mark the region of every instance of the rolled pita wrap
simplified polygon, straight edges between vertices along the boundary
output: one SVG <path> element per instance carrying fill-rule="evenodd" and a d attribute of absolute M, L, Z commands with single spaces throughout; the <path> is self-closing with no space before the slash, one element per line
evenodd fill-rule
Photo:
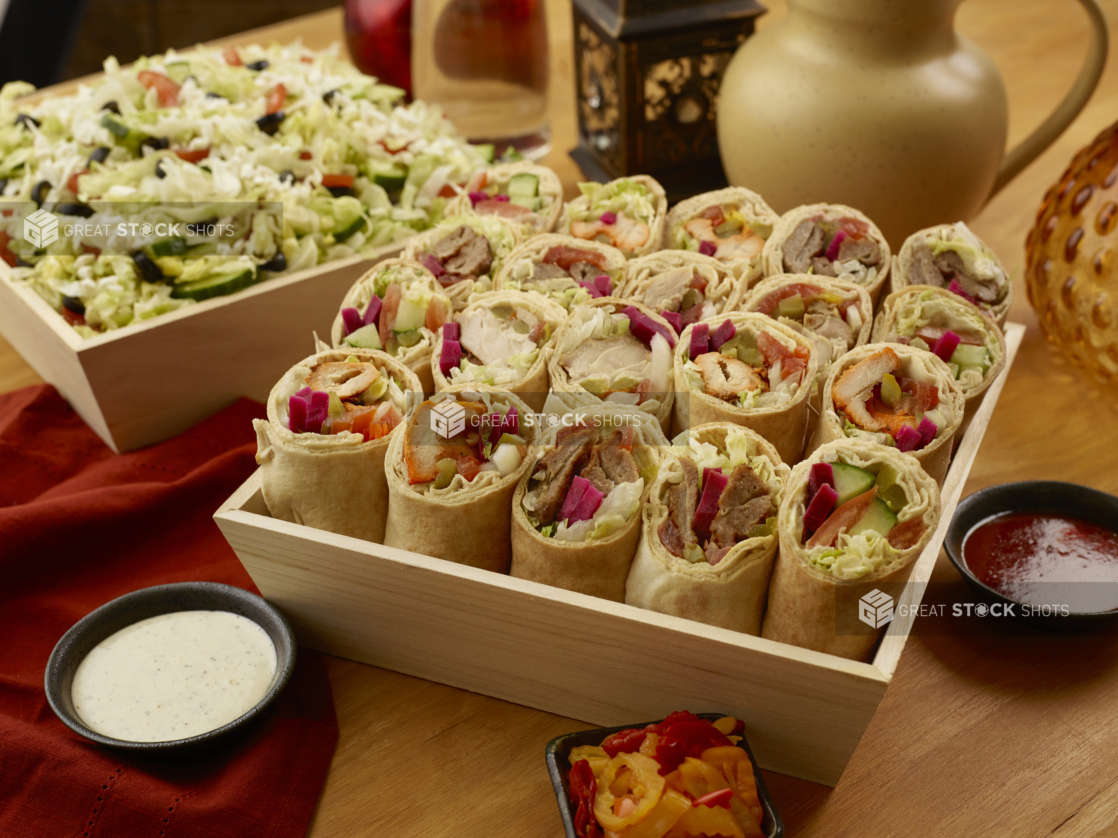
<path fill-rule="evenodd" d="M 505 389 L 521 397 L 532 410 L 538 412 L 542 410 L 549 390 L 547 364 L 554 338 L 568 315 L 561 305 L 541 295 L 517 291 L 500 291 L 481 295 L 441 329 L 437 335 L 431 359 L 431 373 L 437 392 L 453 384 L 481 383 Z"/>
<path fill-rule="evenodd" d="M 672 327 L 661 317 L 641 304 L 605 297 L 574 306 L 568 319 L 555 338 L 548 365 L 552 399 L 561 404 L 560 412 L 603 403 L 633 406 L 655 417 L 664 431 L 670 426 L 673 397 L 670 349 L 676 340 Z"/>
<path fill-rule="evenodd" d="M 566 309 L 596 297 L 612 295 L 624 280 L 626 260 L 623 254 L 615 248 L 595 241 L 585 241 L 565 235 L 553 234 L 542 234 L 533 237 L 516 249 L 505 262 L 502 270 L 494 282 L 494 291 L 518 290 L 541 294 L 559 303 Z"/>
<path fill-rule="evenodd" d="M 1003 265 L 987 244 L 977 237 L 962 221 L 951 224 L 944 224 L 918 231 L 907 238 L 895 258 L 890 280 L 890 291 L 897 292 L 910 285 L 927 285 L 946 288 L 974 304 L 1003 329 L 1012 301 L 1012 283 Z"/>
<path fill-rule="evenodd" d="M 916 462 L 941 486 L 950 464 L 954 440 L 964 419 L 965 399 L 946 364 L 930 352 L 905 345 L 873 343 L 858 347 L 840 358 L 824 383 L 821 415 L 811 448 L 844 438 L 859 438 L 897 450 Z"/>
<path fill-rule="evenodd" d="M 679 314 L 679 331 L 687 325 L 734 308 L 739 300 L 741 285 L 727 265 L 711 257 L 683 250 L 658 252 L 629 261 L 625 273 L 625 280 L 616 296 L 637 301 L 671 319 L 667 314 Z"/>
<path fill-rule="evenodd" d="M 263 498 L 273 518 L 374 542 L 382 542 L 389 498 L 384 470 L 385 453 L 407 408 L 407 397 L 421 392 L 420 380 L 410 369 L 383 352 L 359 349 L 321 351 L 291 368 L 271 391 L 267 405 L 267 420 L 253 420 L 258 442 L 257 461 L 261 468 Z"/>
<path fill-rule="evenodd" d="M 964 433 L 994 379 L 1004 370 L 1006 359 L 1005 341 L 1001 329 L 974 304 L 943 288 L 915 285 L 890 294 L 885 300 L 874 324 L 874 343 L 901 343 L 930 350 L 939 345 L 965 401 L 965 416 L 957 435 L 956 445 Z M 958 345 L 952 349 L 953 340 L 948 332 L 959 338 Z"/>
<path fill-rule="evenodd" d="M 646 175 L 632 175 L 601 184 L 593 182 L 578 183 L 581 196 L 565 205 L 557 228 L 558 232 L 583 240 L 607 243 L 621 251 L 626 258 L 643 256 L 659 249 L 668 206 L 665 191 L 655 179 Z"/>
<path fill-rule="evenodd" d="M 333 346 L 340 349 L 357 348 L 382 350 L 408 367 L 419 377 L 425 393 L 433 392 L 430 363 L 437 329 L 448 320 L 452 309 L 450 301 L 429 271 L 417 263 L 402 259 L 390 259 L 377 264 L 359 279 L 346 294 L 332 328 L 331 339 Z"/>
<path fill-rule="evenodd" d="M 627 582 L 625 602 L 633 605 L 753 635 L 759 635 L 777 543 L 776 516 L 790 472 L 772 445 L 750 429 L 726 423 L 701 424 L 680 437 L 660 471 L 644 511 L 644 529 Z"/>
<path fill-rule="evenodd" d="M 524 238 L 540 233 L 554 231 L 563 207 L 563 189 L 559 178 L 551 169 L 525 161 L 502 164 L 478 171 L 467 183 L 465 193 L 450 201 L 446 212 L 447 218 L 470 214 L 499 216 L 518 225 Z"/>
<path fill-rule="evenodd" d="M 809 401 L 818 363 L 811 340 L 787 326 L 758 313 L 730 312 L 686 327 L 675 349 L 673 366 L 676 395 L 674 417 L 676 432 L 711 422 L 726 422 L 752 429 L 774 445 L 784 462 L 797 462 L 803 451 L 808 423 Z"/>
<path fill-rule="evenodd" d="M 511 560 L 510 527 L 512 498 L 519 480 L 531 466 L 530 448 L 537 442 L 537 428 L 529 422 L 529 407 L 512 393 L 484 385 L 455 385 L 422 402 L 415 400 L 401 431 L 396 433 L 386 455 L 385 468 L 390 500 L 383 542 L 388 546 L 506 574 Z"/>
<path fill-rule="evenodd" d="M 740 281 L 742 291 L 762 276 L 761 255 L 765 243 L 780 217 L 758 194 L 742 187 L 729 187 L 701 194 L 680 202 L 669 213 L 665 226 L 663 245 L 664 250 L 683 250 L 710 256 L 725 264 Z"/>
<path fill-rule="evenodd" d="M 843 439 L 826 444 L 793 468 L 778 516 L 780 547 L 772 576 L 761 637 L 854 660 L 868 660 L 892 612 L 891 602 L 898 599 L 920 553 L 929 542 L 940 519 L 940 499 L 937 485 L 910 457 L 863 440 Z M 826 494 L 813 504 L 828 473 L 834 498 Z"/>
<path fill-rule="evenodd" d="M 496 215 L 481 215 L 469 214 L 446 219 L 426 232 L 408 239 L 402 257 L 420 263 L 430 271 L 452 301 L 456 311 L 465 308 L 473 294 L 493 290 L 493 281 L 510 253 L 523 241 L 520 228 L 514 223 Z"/>
<path fill-rule="evenodd" d="M 538 458 L 522 478 L 513 499 L 511 575 L 619 602 L 624 601 L 626 580 L 641 532 L 641 509 L 668 445 L 656 419 L 631 407 L 599 405 L 580 409 L 564 416 L 564 422 L 549 431 L 537 452 Z"/>
<path fill-rule="evenodd" d="M 795 208 L 782 215 L 766 245 L 762 257 L 765 277 L 788 273 L 834 276 L 854 282 L 866 289 L 875 305 L 883 289 L 890 270 L 891 251 L 883 234 L 869 218 L 854 208 L 839 204 L 815 204 Z"/>

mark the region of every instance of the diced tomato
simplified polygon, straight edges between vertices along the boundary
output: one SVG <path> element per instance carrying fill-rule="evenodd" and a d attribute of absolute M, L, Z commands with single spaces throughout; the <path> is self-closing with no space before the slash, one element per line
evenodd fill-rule
<path fill-rule="evenodd" d="M 17 263 L 17 257 L 8 249 L 8 244 L 11 239 L 10 234 L 6 231 L 0 230 L 0 258 L 11 267 L 16 267 Z"/>
<path fill-rule="evenodd" d="M 382 148 L 390 154 L 394 155 L 400 153 L 408 148 L 409 143 L 397 148 L 392 148 L 383 141 L 377 141 Z"/>
<path fill-rule="evenodd" d="M 180 86 L 165 75 L 149 70 L 143 70 L 138 73 L 138 81 L 147 89 L 155 89 L 161 106 L 166 107 L 172 107 L 177 105 Z"/>
<path fill-rule="evenodd" d="M 101 255 L 101 249 L 83 242 L 80 246 L 83 254 L 91 254 L 96 257 Z"/>
<path fill-rule="evenodd" d="M 541 337 L 544 333 L 547 325 L 544 320 L 539 320 L 531 329 L 529 333 L 529 339 L 538 345 Z"/>
<path fill-rule="evenodd" d="M 471 178 L 466 188 L 468 192 L 478 192 L 484 189 L 487 184 L 487 173 L 485 170 L 481 170 Z"/>
<path fill-rule="evenodd" d="M 439 190 L 439 197 L 448 198 L 453 198 L 457 196 L 458 192 L 452 184 L 446 184 Z"/>
<path fill-rule="evenodd" d="M 243 66 L 243 63 L 235 47 L 229 46 L 224 49 L 223 58 L 226 63 L 231 66 Z"/>
<path fill-rule="evenodd" d="M 10 217 L 14 214 L 14 210 L 10 209 L 7 209 L 0 211 L 0 215 L 4 217 Z"/>
<path fill-rule="evenodd" d="M 60 312 L 66 322 L 71 326 L 82 325 L 86 325 L 86 321 L 84 315 L 73 312 L 64 306 L 63 305 Z"/>
<path fill-rule="evenodd" d="M 430 301 L 426 311 L 425 324 L 426 328 L 436 333 L 449 319 L 444 299 L 435 295 Z"/>
<path fill-rule="evenodd" d="M 701 293 L 705 295 L 705 291 L 707 287 L 708 282 L 696 273 L 694 274 L 690 283 L 690 288 L 696 289 Z"/>
<path fill-rule="evenodd" d="M 620 447 L 628 451 L 632 451 L 635 432 L 635 428 L 631 425 L 625 425 L 620 429 L 622 434 L 620 445 Z"/>
<path fill-rule="evenodd" d="M 312 56 L 305 55 L 300 57 L 300 62 L 308 64 L 313 63 L 314 60 Z"/>
<path fill-rule="evenodd" d="M 850 237 L 854 239 L 860 239 L 869 234 L 869 227 L 866 222 L 856 218 L 842 218 L 839 224 L 839 229 L 845 232 Z"/>
<path fill-rule="evenodd" d="M 343 174 L 324 174 L 322 180 L 322 186 L 328 188 L 352 188 L 354 184 L 355 179 L 353 175 Z"/>
<path fill-rule="evenodd" d="M 305 150 L 300 152 L 299 159 L 304 161 L 313 159 L 313 154 L 309 151 Z"/>
<path fill-rule="evenodd" d="M 266 103 L 266 113 L 271 114 L 282 110 L 284 104 L 287 96 L 287 91 L 285 86 L 281 83 L 270 89 L 267 94 Z"/>
<path fill-rule="evenodd" d="M 921 538 L 926 527 L 922 518 L 914 517 L 893 527 L 887 535 L 887 540 L 895 549 L 904 550 L 914 546 Z"/>
<path fill-rule="evenodd" d="M 704 210 L 701 217 L 711 220 L 712 228 L 717 228 L 723 223 L 725 219 L 723 211 L 720 206 L 711 206 Z"/>
<path fill-rule="evenodd" d="M 863 517 L 876 495 L 877 487 L 873 486 L 866 492 L 853 498 L 835 509 L 808 541 L 806 546 L 810 548 L 818 545 L 829 546 L 834 545 L 841 531 L 847 530 Z"/>
<path fill-rule="evenodd" d="M 938 387 L 934 384 L 903 377 L 897 381 L 903 391 L 912 394 L 913 400 L 911 412 L 920 411 L 925 412 L 938 406 L 940 401 Z"/>
<path fill-rule="evenodd" d="M 507 201 L 489 200 L 484 200 L 477 203 L 474 207 L 474 211 L 479 214 L 490 214 L 502 217 L 515 219 L 532 213 L 532 211 L 525 207 Z"/>
<path fill-rule="evenodd" d="M 382 346 L 386 344 L 392 333 L 402 296 L 402 291 L 399 285 L 394 283 L 387 286 L 379 318 L 378 330 Z"/>
<path fill-rule="evenodd" d="M 477 475 L 480 471 L 481 463 L 477 458 L 469 455 L 463 455 L 457 459 L 457 470 L 466 480 L 471 482 Z"/>
<path fill-rule="evenodd" d="M 89 173 L 89 169 L 83 169 L 82 171 L 76 172 L 69 177 L 67 181 L 67 189 L 76 195 L 79 193 L 79 185 L 78 180 L 81 176 Z"/>
<path fill-rule="evenodd" d="M 196 150 L 180 149 L 175 149 L 174 152 L 179 158 L 186 162 L 193 163 L 197 163 L 209 156 L 210 152 L 210 148 Z"/>
<path fill-rule="evenodd" d="M 755 311 L 769 316 L 782 300 L 798 295 L 802 297 L 805 301 L 821 293 L 822 289 L 817 286 L 800 283 L 794 283 L 783 287 L 766 295 L 756 306 Z"/>
<path fill-rule="evenodd" d="M 602 269 L 606 268 L 605 254 L 562 245 L 558 245 L 549 249 L 542 260 L 545 263 L 556 265 L 564 270 L 569 271 L 573 264 L 581 262 L 587 263 Z"/>
<path fill-rule="evenodd" d="M 768 332 L 762 331 L 758 333 L 757 342 L 758 349 L 764 358 L 765 362 L 768 366 L 772 366 L 778 360 L 786 359 L 794 355 L 793 350 L 789 350 L 782 342 L 773 337 Z"/>

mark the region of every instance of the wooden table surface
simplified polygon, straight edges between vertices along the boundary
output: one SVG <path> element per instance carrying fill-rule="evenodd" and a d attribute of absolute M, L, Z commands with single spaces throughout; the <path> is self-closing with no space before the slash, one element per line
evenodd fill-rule
<path fill-rule="evenodd" d="M 766 777 L 790 836 L 995 836 L 1068 838 L 1118 833 L 1118 637 L 1049 636 L 1023 628 L 1010 637 L 990 632 L 974 636 L 921 633 L 927 622 L 918 618 L 893 683 L 837 788 L 832 789 L 770 773 Z M 458 836 L 558 837 L 563 834 L 543 761 L 543 745 L 555 735 L 587 727 L 583 723 L 333 657 L 328 663 L 342 735 L 309 836 L 313 838 L 428 838 Z M 1017 285 L 1012 320 L 1027 324 L 1027 334 L 963 494 L 997 483 L 1023 479 L 1059 479 L 1118 493 L 1118 391 L 1105 392 L 1090 385 L 1044 342 L 1023 291 L 1024 239 L 1043 195 L 1075 152 L 1118 117 L 1118 62 L 1111 61 L 1098 91 L 1069 130 L 986 207 L 971 226 L 999 253 Z M 1086 19 L 1073 0 L 967 0 L 958 12 L 958 28 L 986 48 L 1004 72 L 1011 102 L 1010 144 L 1021 138 L 1047 114 L 1075 78 L 1087 40 Z M 543 162 L 558 171 L 570 197 L 581 174 L 565 154 L 576 142 L 569 0 L 548 0 L 552 71 L 550 106 L 555 150 Z M 302 40 L 317 49 L 341 38 L 341 14 L 335 10 L 230 40 Z M 925 601 L 972 601 L 960 577 L 942 555 Z M 40 380 L 0 338 L 0 393 Z M 785 16 L 784 2 L 770 2 L 765 27 Z M 1118 21 L 1118 0 L 1104 0 L 1109 20 Z"/>

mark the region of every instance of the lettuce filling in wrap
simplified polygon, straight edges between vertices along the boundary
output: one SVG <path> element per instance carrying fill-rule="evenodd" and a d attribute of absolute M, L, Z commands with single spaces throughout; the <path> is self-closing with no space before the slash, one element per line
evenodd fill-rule
<path fill-rule="evenodd" d="M 603 184 L 591 182 L 578 184 L 581 196 L 566 206 L 563 230 L 576 238 L 596 241 L 613 246 L 628 256 L 644 253 L 655 246 L 654 238 L 660 233 L 658 224 L 667 208 L 661 192 L 654 190 L 650 184 L 634 178 L 622 178 Z"/>

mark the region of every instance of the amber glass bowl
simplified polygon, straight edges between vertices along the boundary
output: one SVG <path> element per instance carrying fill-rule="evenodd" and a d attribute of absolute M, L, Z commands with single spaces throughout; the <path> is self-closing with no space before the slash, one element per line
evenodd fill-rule
<path fill-rule="evenodd" d="M 1074 157 L 1061 179 L 1046 194 L 1026 243 L 1026 277 L 1028 298 L 1038 316 L 1043 333 L 1074 361 L 1100 380 L 1118 386 L 1118 197 L 1118 123 L 1113 124 Z"/>

